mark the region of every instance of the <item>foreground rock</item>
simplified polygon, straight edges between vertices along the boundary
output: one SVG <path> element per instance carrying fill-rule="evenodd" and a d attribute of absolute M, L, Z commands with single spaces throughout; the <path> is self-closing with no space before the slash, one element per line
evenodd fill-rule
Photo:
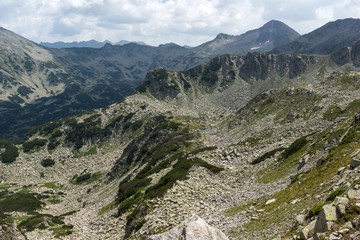
<path fill-rule="evenodd" d="M 219 230 L 210 226 L 201 218 L 195 215 L 191 217 L 183 223 L 167 232 L 161 234 L 148 237 L 143 237 L 142 240 L 228 240 L 228 238 Z"/>
<path fill-rule="evenodd" d="M 0 222 L 0 240 L 25 240 L 25 238 L 18 229 L 13 227 L 6 224 L 1 224 Z"/>

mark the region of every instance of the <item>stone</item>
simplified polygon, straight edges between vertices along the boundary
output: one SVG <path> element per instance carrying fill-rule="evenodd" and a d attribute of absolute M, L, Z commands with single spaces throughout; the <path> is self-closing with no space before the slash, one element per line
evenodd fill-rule
<path fill-rule="evenodd" d="M 327 231 L 330 230 L 332 223 L 332 221 L 336 221 L 339 217 L 339 215 L 337 212 L 336 207 L 330 204 L 327 204 L 323 206 L 318 216 L 318 218 L 316 221 L 315 228 L 315 232 L 318 233 L 322 233 Z"/>
<path fill-rule="evenodd" d="M 350 154 L 350 158 L 354 158 L 356 156 L 360 153 L 360 148 L 354 151 L 354 152 Z"/>
<path fill-rule="evenodd" d="M 334 200 L 334 205 L 342 204 L 346 206 L 348 205 L 349 201 L 349 199 L 345 197 L 343 197 L 337 196 Z"/>
<path fill-rule="evenodd" d="M 339 233 L 343 235 L 347 234 L 347 232 L 348 234 L 350 230 L 347 228 L 343 228 L 339 230 Z"/>
<path fill-rule="evenodd" d="M 269 205 L 276 202 L 276 199 L 272 199 L 268 200 L 265 204 L 265 205 Z"/>
<path fill-rule="evenodd" d="M 326 234 L 324 233 L 315 233 L 313 237 L 314 240 L 323 240 L 325 238 Z"/>
<path fill-rule="evenodd" d="M 354 228 L 358 228 L 360 225 L 360 216 L 358 216 L 354 218 L 352 222 L 352 224 Z"/>
<path fill-rule="evenodd" d="M 350 189 L 347 193 L 347 195 L 350 200 L 357 199 L 357 200 L 360 199 L 360 190 L 358 190 Z"/>
<path fill-rule="evenodd" d="M 347 168 L 343 167 L 340 167 L 338 170 L 337 174 L 339 174 L 345 170 Z"/>
<path fill-rule="evenodd" d="M 315 224 L 316 224 L 316 220 L 315 220 L 311 222 L 305 227 L 300 231 L 300 239 L 302 240 L 306 240 L 311 236 L 314 234 Z"/>
<path fill-rule="evenodd" d="M 344 216 L 346 213 L 346 206 L 343 204 L 338 204 L 337 206 L 336 204 L 336 209 L 338 213 L 340 216 Z"/>
<path fill-rule="evenodd" d="M 144 240 L 230 240 L 221 231 L 208 225 L 203 219 L 195 215 L 193 215 L 187 220 L 183 223 L 167 232 L 161 234 L 150 236 L 145 236 L 140 239 Z"/>
<path fill-rule="evenodd" d="M 305 222 L 306 216 L 302 214 L 297 216 L 296 217 L 296 221 L 298 225 L 303 225 Z"/>
<path fill-rule="evenodd" d="M 353 169 L 359 166 L 360 166 L 360 159 L 358 158 L 353 158 L 350 164 L 350 169 Z"/>
<path fill-rule="evenodd" d="M 352 223 L 349 221 L 345 223 L 342 228 L 352 229 L 353 227 Z"/>

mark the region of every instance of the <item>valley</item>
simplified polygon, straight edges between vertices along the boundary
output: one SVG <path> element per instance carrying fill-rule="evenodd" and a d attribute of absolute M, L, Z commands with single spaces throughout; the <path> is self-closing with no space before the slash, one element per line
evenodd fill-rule
<path fill-rule="evenodd" d="M 306 239 L 335 236 L 339 239 L 355 239 L 359 235 L 360 193 L 359 187 L 360 127 L 360 102 L 359 41 L 335 50 L 329 55 L 319 55 L 284 53 L 252 52 L 242 55 L 227 54 L 211 58 L 204 62 L 175 69 L 152 66 L 137 86 L 131 82 L 134 92 L 110 105 L 54 120 L 32 128 L 21 142 L 0 141 L 0 239 L 39 239 L 157 239 L 156 234 L 164 234 L 196 214 L 211 226 L 221 231 L 230 239 Z M 107 59 L 119 57 L 112 49 L 122 50 L 120 46 L 106 46 L 100 50 L 69 49 L 55 54 L 63 63 L 58 71 L 71 72 L 89 84 L 87 75 L 94 74 L 94 80 L 115 66 L 103 64 L 106 68 L 91 69 L 101 61 L 101 51 L 108 51 Z M 325 206 L 335 208 L 336 217 L 328 218 Z M 86 70 L 75 64 L 78 57 L 87 58 L 79 62 L 90 67 Z M 135 49 L 141 46 L 129 45 Z M 73 96 L 70 91 L 66 98 Z"/>

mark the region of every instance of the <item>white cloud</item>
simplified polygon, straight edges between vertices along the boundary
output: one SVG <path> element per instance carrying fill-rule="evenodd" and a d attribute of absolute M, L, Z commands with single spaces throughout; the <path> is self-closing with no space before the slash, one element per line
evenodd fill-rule
<path fill-rule="evenodd" d="M 161 43 L 172 42 L 189 45 L 196 45 L 212 39 L 220 32 L 231 34 L 240 34 L 252 29 L 260 27 L 268 21 L 274 19 L 282 21 L 301 33 L 305 33 L 323 25 L 327 22 L 340 18 L 355 17 L 360 17 L 360 0 L 264 0 L 129 0 L 1 0 L 0 5 L 2 12 L 0 19 L 0 25 L 37 42 L 44 41 L 79 41 L 92 39 L 118 41 L 123 39 L 144 41 L 149 44 L 157 45 Z"/>

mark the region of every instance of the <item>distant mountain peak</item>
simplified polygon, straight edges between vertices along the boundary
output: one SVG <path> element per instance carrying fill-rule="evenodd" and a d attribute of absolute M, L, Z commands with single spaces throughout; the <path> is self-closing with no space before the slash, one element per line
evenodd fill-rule
<path fill-rule="evenodd" d="M 303 35 L 297 39 L 287 44 L 280 46 L 276 48 L 271 52 L 275 53 L 288 53 L 311 54 L 319 54 L 326 55 L 331 53 L 346 46 L 351 46 L 355 42 L 360 39 L 360 19 L 347 18 L 345 19 L 341 19 L 331 22 L 329 22 L 321 27 L 307 34 Z"/>
<path fill-rule="evenodd" d="M 233 37 L 235 36 L 223 33 L 219 33 L 216 37 L 215 39 L 218 40 L 225 40 Z"/>

